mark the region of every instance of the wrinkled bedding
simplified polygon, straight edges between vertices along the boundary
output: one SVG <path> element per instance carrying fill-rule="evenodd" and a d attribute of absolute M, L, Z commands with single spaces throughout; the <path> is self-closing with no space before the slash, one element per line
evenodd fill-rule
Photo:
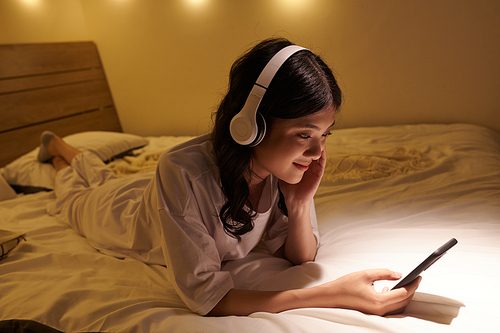
<path fill-rule="evenodd" d="M 403 314 L 385 317 L 371 316 L 356 311 L 339 309 L 298 309 L 277 314 L 255 313 L 247 317 L 208 318 L 191 313 L 175 293 L 165 277 L 165 267 L 145 264 L 132 259 L 119 259 L 99 253 L 85 239 L 59 220 L 46 214 L 46 204 L 55 198 L 51 191 L 31 194 L 0 202 L 0 229 L 23 234 L 25 238 L 0 263 L 0 320 L 15 319 L 32 320 L 63 331 L 154 332 L 391 332 L 496 332 L 500 323 L 500 288 L 496 285 L 500 279 L 500 134 L 474 125 L 455 124 L 451 125 L 418 125 L 335 130 L 327 142 L 328 160 L 324 178 L 315 198 L 321 241 L 316 260 L 299 266 L 293 266 L 285 260 L 271 256 L 263 246 L 259 246 L 245 259 L 226 263 L 224 269 L 232 273 L 236 287 L 269 290 L 309 287 L 334 279 L 350 272 L 370 268 L 388 268 L 406 274 L 448 239 L 455 237 L 460 242 L 426 272 L 414 299 Z M 158 137 L 149 139 L 149 145 L 135 152 L 137 156 L 111 162 L 110 167 L 121 177 L 134 177 L 135 173 L 153 171 L 160 152 L 189 138 Z M 381 281 L 376 286 L 379 290 L 396 282 Z"/>

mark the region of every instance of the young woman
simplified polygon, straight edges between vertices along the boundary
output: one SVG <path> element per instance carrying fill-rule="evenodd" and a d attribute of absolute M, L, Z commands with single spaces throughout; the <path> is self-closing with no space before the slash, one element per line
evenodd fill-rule
<path fill-rule="evenodd" d="M 135 258 L 149 264 L 158 264 L 167 266 L 168 277 L 178 294 L 191 310 L 202 315 L 246 315 L 259 311 L 275 312 L 304 307 L 332 307 L 352 309 L 380 315 L 402 310 L 411 300 L 420 280 L 400 289 L 378 293 L 372 288 L 375 280 L 399 280 L 400 274 L 385 269 L 356 272 L 319 286 L 305 289 L 272 292 L 235 289 L 229 272 L 221 271 L 223 261 L 241 259 L 251 251 L 263 237 L 270 252 L 282 255 L 295 265 L 314 260 L 319 240 L 313 198 L 322 177 L 326 160 L 325 141 L 335 121 L 335 115 L 341 104 L 341 92 L 330 69 L 318 56 L 304 49 L 291 54 L 278 69 L 258 106 L 258 118 L 262 117 L 259 130 L 267 129 L 261 143 L 251 145 L 239 144 L 230 133 L 231 121 L 242 109 L 263 68 L 279 51 L 293 44 L 283 39 L 270 39 L 260 43 L 234 63 L 230 73 L 229 89 L 216 112 L 214 128 L 211 134 L 202 136 L 174 148 L 161 156 L 155 175 L 141 175 L 137 177 L 117 179 L 95 155 L 75 149 L 51 132 L 43 132 L 39 158 L 42 162 L 49 159 L 58 171 L 55 190 L 57 198 L 48 208 L 49 214 L 58 216 L 84 235 L 94 247 L 104 253 Z"/>

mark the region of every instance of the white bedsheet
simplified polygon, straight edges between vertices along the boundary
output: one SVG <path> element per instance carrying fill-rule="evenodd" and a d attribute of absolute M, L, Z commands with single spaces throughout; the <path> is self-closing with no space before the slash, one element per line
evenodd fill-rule
<path fill-rule="evenodd" d="M 272 257 L 262 248 L 258 248 L 243 260 L 226 264 L 224 268 L 233 273 L 237 287 L 267 290 L 313 286 L 357 270 L 383 267 L 407 273 L 452 236 L 460 242 L 426 272 L 416 296 L 403 315 L 388 317 L 369 316 L 355 311 L 337 309 L 298 309 L 277 314 L 257 313 L 247 317 L 206 318 L 194 314 L 187 310 L 164 277 L 164 267 L 146 265 L 131 259 L 120 260 L 97 252 L 77 233 L 57 220 L 45 214 L 45 205 L 54 198 L 52 193 L 40 193 L 0 202 L 0 229 L 25 233 L 27 237 L 0 264 L 0 319 L 31 319 L 64 331 L 153 332 L 468 332 L 496 332 L 500 324 L 500 289 L 497 284 L 500 279 L 500 135 L 479 126 L 457 125 L 427 125 L 348 129 L 336 131 L 328 140 L 329 168 L 315 199 L 321 237 L 321 242 L 316 261 L 293 267 L 285 260 Z M 390 282 L 380 282 L 376 287 L 381 288 Z"/>

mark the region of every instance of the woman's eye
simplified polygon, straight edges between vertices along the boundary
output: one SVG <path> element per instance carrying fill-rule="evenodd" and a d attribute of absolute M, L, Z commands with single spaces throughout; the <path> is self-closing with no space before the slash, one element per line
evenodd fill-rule
<path fill-rule="evenodd" d="M 312 137 L 311 135 L 307 134 L 298 134 L 299 137 L 303 139 L 308 139 Z M 322 134 L 323 135 L 321 136 L 326 138 L 326 137 L 331 135 L 332 133 L 333 132 L 329 132 Z"/>

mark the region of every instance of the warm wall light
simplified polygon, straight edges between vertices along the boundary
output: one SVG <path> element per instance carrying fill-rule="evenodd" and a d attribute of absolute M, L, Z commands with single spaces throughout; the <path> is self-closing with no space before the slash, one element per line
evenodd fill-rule
<path fill-rule="evenodd" d="M 35 13 L 38 13 L 42 4 L 42 0 L 19 0 L 19 3 L 25 10 L 32 11 Z"/>
<path fill-rule="evenodd" d="M 282 10 L 295 11 L 301 11 L 306 9 L 314 5 L 314 1 L 308 0 L 277 0 L 277 2 L 280 6 Z"/>
<path fill-rule="evenodd" d="M 36 5 L 41 2 L 40 1 L 40 0 L 20 0 L 23 2 L 30 5 Z"/>
<path fill-rule="evenodd" d="M 184 0 L 184 2 L 190 10 L 190 11 L 195 12 L 205 12 L 207 8 L 207 4 L 209 3 L 209 0 Z"/>
<path fill-rule="evenodd" d="M 208 1 L 206 0 L 185 0 L 187 3 L 193 6 L 200 6 L 206 3 Z"/>

